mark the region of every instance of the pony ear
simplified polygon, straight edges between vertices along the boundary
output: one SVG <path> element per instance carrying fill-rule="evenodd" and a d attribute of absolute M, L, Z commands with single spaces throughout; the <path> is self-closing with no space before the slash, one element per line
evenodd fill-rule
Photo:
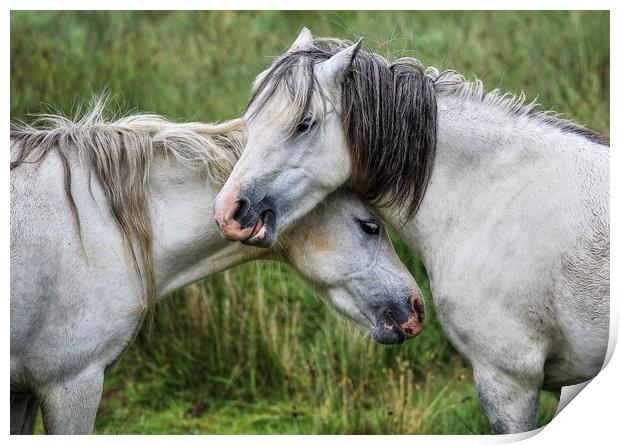
<path fill-rule="evenodd" d="M 355 56 L 361 47 L 363 42 L 363 38 L 360 38 L 355 44 L 344 49 L 332 56 L 326 61 L 316 65 L 318 78 L 325 82 L 335 82 L 339 83 L 350 66 Z"/>
<path fill-rule="evenodd" d="M 303 27 L 298 36 L 292 45 L 286 53 L 290 53 L 298 49 L 308 45 L 312 42 L 314 38 L 311 32 L 305 27 Z"/>

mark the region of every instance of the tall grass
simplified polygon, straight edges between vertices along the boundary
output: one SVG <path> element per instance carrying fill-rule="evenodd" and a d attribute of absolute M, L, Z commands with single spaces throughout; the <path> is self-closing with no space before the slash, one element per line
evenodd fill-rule
<path fill-rule="evenodd" d="M 248 264 L 183 289 L 159 304 L 151 337 L 141 334 L 109 375 L 96 425 L 98 433 L 487 433 L 491 431 L 478 401 L 469 366 L 447 342 L 435 315 L 426 274 L 421 264 L 403 244 L 396 240 L 397 251 L 419 282 L 429 307 L 425 331 L 414 340 L 398 347 L 378 346 L 356 326 L 337 317 L 302 284 L 288 266 L 270 262 Z M 498 86 L 508 91 L 525 90 L 532 98 L 537 95 L 540 103 L 599 131 L 609 132 L 609 13 L 603 12 L 220 12 L 12 12 L 11 17 L 11 117 L 23 120 L 29 112 L 39 111 L 43 102 L 70 112 L 76 102 L 106 87 L 132 108 L 160 113 L 176 119 L 223 120 L 237 116 L 244 108 L 252 78 L 276 55 L 287 49 L 302 26 L 308 26 L 316 35 L 365 36 L 367 44 L 381 53 L 397 56 L 409 49 L 428 65 L 457 69 L 468 76 L 478 75 L 490 89 Z M 557 402 L 546 393 L 541 400 L 540 420 L 543 424 L 551 419 Z"/>
<path fill-rule="evenodd" d="M 336 319 L 327 306 L 315 298 L 307 288 L 292 280 L 288 266 L 271 263 L 255 263 L 219 275 L 208 281 L 192 285 L 163 302 L 159 308 L 151 338 L 141 335 L 112 374 L 97 424 L 99 432 L 241 432 L 338 433 L 489 433 L 489 426 L 480 409 L 469 368 L 442 337 L 430 302 L 430 335 L 424 340 L 395 347 L 378 346 L 352 323 Z M 549 420 L 555 405 L 554 399 L 545 399 L 542 414 L 544 421 Z M 220 419 L 214 424 L 210 411 L 241 423 L 222 427 Z M 426 284 L 423 274 L 417 278 Z"/>

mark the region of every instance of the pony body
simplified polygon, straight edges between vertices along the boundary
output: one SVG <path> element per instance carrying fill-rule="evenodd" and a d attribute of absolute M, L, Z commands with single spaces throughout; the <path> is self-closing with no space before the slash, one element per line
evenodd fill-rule
<path fill-rule="evenodd" d="M 246 148 L 216 200 L 216 214 L 223 236 L 237 240 L 256 220 L 228 221 L 235 212 L 227 206 L 235 193 L 253 198 L 244 206 L 275 214 L 263 236 L 242 240 L 249 245 L 270 246 L 283 230 L 319 202 L 330 191 L 348 181 L 377 206 L 383 218 L 418 254 L 428 272 L 439 318 L 450 341 L 471 362 L 481 401 L 496 433 L 522 432 L 536 428 L 538 393 L 543 388 L 558 392 L 564 386 L 583 383 L 594 377 L 603 365 L 607 348 L 609 323 L 609 140 L 586 128 L 524 103 L 525 97 L 504 95 L 496 90 L 485 93 L 481 82 L 468 83 L 456 72 L 423 67 L 419 61 L 408 57 L 391 62 L 352 43 L 336 39 L 315 39 L 304 29 L 289 52 L 283 55 L 257 77 L 246 113 L 249 134 Z M 417 135 L 416 143 L 408 142 L 411 134 Z"/>

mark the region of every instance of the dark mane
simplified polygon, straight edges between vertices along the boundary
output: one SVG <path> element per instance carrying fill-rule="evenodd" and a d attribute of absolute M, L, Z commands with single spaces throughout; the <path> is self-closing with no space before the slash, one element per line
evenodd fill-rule
<path fill-rule="evenodd" d="M 422 201 L 433 169 L 436 149 L 437 131 L 437 105 L 433 81 L 423 73 L 412 59 L 401 59 L 390 65 L 386 60 L 371 53 L 359 51 L 343 82 L 342 105 L 343 126 L 353 162 L 352 186 L 361 197 L 377 204 L 402 207 L 407 218 L 413 217 Z"/>
<path fill-rule="evenodd" d="M 370 52 L 359 50 L 353 60 L 342 83 L 342 123 L 353 164 L 350 186 L 364 199 L 375 204 L 400 206 L 408 219 L 414 215 L 422 200 L 432 171 L 435 156 L 437 125 L 437 108 L 433 80 L 424 74 L 422 67 L 416 59 L 404 58 L 391 64 L 382 57 Z M 286 54 L 277 59 L 264 77 L 258 79 L 248 105 L 248 109 L 254 104 L 254 112 L 258 112 L 278 90 L 283 89 L 295 99 L 297 109 L 292 112 L 293 127 L 302 120 L 312 107 L 314 94 L 318 92 L 324 104 L 326 98 L 324 92 L 320 90 L 313 68 L 314 64 L 324 61 L 351 44 L 347 41 L 331 39 L 316 39 L 311 47 L 298 50 Z"/>

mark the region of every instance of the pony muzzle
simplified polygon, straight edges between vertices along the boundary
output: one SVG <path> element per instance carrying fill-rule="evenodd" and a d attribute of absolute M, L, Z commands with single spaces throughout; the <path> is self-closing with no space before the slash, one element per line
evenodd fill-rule
<path fill-rule="evenodd" d="M 375 323 L 372 329 L 372 335 L 375 341 L 382 344 L 399 344 L 415 337 L 423 330 L 424 312 L 424 304 L 422 296 L 419 292 L 414 292 L 408 299 L 405 304 L 396 306 L 391 305 L 384 309 Z"/>
<path fill-rule="evenodd" d="M 238 190 L 239 192 L 239 185 L 233 185 L 229 191 L 222 190 L 216 199 L 214 207 L 214 218 L 221 234 L 225 239 L 233 241 L 243 241 L 252 236 L 255 226 L 250 226 L 243 227 L 238 218 L 240 212 L 246 212 L 249 205 L 248 200 L 239 199 Z"/>
<path fill-rule="evenodd" d="M 215 219 L 221 234 L 225 239 L 233 241 L 244 241 L 253 236 L 256 227 L 250 227 L 242 228 L 240 223 L 233 217 L 235 209 L 232 210 L 220 215 L 216 215 Z"/>
<path fill-rule="evenodd" d="M 220 232 L 225 239 L 243 242 L 245 244 L 263 247 L 270 247 L 274 241 L 273 233 L 276 225 L 276 211 L 268 204 L 269 200 L 263 199 L 256 203 L 241 193 L 229 193 L 218 198 L 215 205 L 214 216 Z"/>

